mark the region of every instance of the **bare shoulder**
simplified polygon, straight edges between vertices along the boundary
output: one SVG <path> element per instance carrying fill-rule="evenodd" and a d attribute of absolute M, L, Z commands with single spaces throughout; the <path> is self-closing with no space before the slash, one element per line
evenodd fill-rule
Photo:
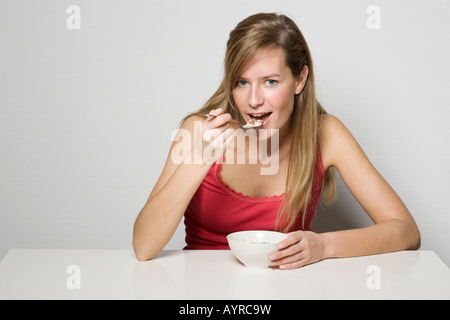
<path fill-rule="evenodd" d="M 345 126 L 336 116 L 329 114 L 325 114 L 321 116 L 320 125 L 320 137 L 323 138 L 328 139 L 336 137 L 337 134 L 339 136 L 343 134 L 349 133 L 349 132 Z"/>
<path fill-rule="evenodd" d="M 335 116 L 328 114 L 326 114 L 321 117 L 319 133 L 319 140 L 321 149 L 323 165 L 326 170 L 329 166 L 338 167 L 340 162 L 347 152 L 351 151 L 363 152 L 356 140 L 343 123 Z"/>
<path fill-rule="evenodd" d="M 205 119 L 195 115 L 192 115 L 183 120 L 180 126 L 180 128 L 189 130 L 189 131 L 193 130 L 194 126 L 196 122 L 201 122 L 205 121 Z"/>
<path fill-rule="evenodd" d="M 191 141 L 193 142 L 194 133 L 197 128 L 197 130 L 201 127 L 201 123 L 206 120 L 196 115 L 191 115 L 184 119 L 181 123 L 178 129 L 175 130 L 175 134 L 171 137 L 173 142 L 171 149 L 172 148 L 180 141 L 180 137 L 187 138 L 185 137 L 190 137 Z"/>

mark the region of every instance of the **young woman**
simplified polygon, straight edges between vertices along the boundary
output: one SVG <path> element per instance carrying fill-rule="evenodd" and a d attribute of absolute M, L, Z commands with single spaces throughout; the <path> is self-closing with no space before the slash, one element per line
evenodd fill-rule
<path fill-rule="evenodd" d="M 227 43 L 224 78 L 219 88 L 201 109 L 185 118 L 180 127 L 180 134 L 175 138 L 165 166 L 145 205 L 137 217 L 134 228 L 133 245 L 138 260 L 148 260 L 158 254 L 171 238 L 183 216 L 185 217 L 187 249 L 228 249 L 226 234 L 242 230 L 276 230 L 287 233 L 288 237 L 277 246 L 279 250 L 270 256 L 270 265 L 282 269 L 297 268 L 326 258 L 368 255 L 407 249 L 417 249 L 420 245 L 420 233 L 409 211 L 394 191 L 372 165 L 352 135 L 336 117 L 327 114 L 315 98 L 313 65 L 307 44 L 296 24 L 284 15 L 262 13 L 251 16 L 239 23 L 231 33 Z M 335 195 L 334 167 L 338 170 L 342 179 L 373 221 L 373 225 L 365 228 L 317 234 L 311 231 L 310 226 L 320 194 L 327 203 Z M 239 129 L 234 119 L 243 124 L 252 119 L 262 121 L 262 127 L 248 130 L 255 134 L 259 143 L 263 140 L 268 155 L 277 165 L 271 174 L 261 174 L 268 165 L 260 156 L 256 161 L 249 161 L 256 151 L 259 155 L 263 145 L 259 144 L 255 150 L 250 134 Z M 236 138 L 245 134 L 244 146 L 237 146 Z M 174 152 L 184 161 L 174 161 Z M 242 161 L 233 161 L 239 156 Z"/>

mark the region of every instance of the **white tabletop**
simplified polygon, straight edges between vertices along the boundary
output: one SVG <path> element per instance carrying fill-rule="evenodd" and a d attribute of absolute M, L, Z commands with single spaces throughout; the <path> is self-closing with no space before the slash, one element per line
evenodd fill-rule
<path fill-rule="evenodd" d="M 260 269 L 248 269 L 236 260 L 229 250 L 218 250 L 162 251 L 154 260 L 143 262 L 137 261 L 132 250 L 108 250 L 14 249 L 9 251 L 0 264 L 0 299 L 206 299 L 365 299 L 450 299 L 450 270 L 433 251 L 408 251 L 363 257 L 325 260 L 296 270 Z"/>

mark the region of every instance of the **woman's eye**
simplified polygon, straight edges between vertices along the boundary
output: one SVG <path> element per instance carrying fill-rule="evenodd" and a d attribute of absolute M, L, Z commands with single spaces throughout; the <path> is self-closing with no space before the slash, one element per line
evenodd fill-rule
<path fill-rule="evenodd" d="M 247 84 L 248 83 L 244 80 L 240 80 L 236 82 L 236 86 L 243 87 L 241 86 L 246 86 Z"/>
<path fill-rule="evenodd" d="M 269 86 L 273 86 L 278 83 L 277 82 L 277 81 L 272 79 L 268 79 L 267 81 L 266 79 L 266 84 Z"/>

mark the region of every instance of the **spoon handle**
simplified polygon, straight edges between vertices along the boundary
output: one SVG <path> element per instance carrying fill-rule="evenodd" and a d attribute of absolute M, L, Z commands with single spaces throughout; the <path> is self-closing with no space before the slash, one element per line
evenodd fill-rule
<path fill-rule="evenodd" d="M 217 117 L 216 115 L 210 114 L 203 114 L 203 116 L 210 117 Z M 237 120 L 232 119 L 230 120 L 236 123 L 241 127 L 243 127 L 242 124 L 237 121 Z"/>
<path fill-rule="evenodd" d="M 249 125 L 249 123 L 243 125 L 239 122 L 237 120 L 231 119 L 231 121 L 232 121 L 239 125 L 240 128 L 245 130 L 250 129 L 256 128 L 260 127 L 263 123 L 261 120 L 257 120 L 261 122 L 255 126 L 256 125 Z M 208 114 L 204 114 L 204 116 L 209 117 L 217 117 L 216 115 Z"/>

